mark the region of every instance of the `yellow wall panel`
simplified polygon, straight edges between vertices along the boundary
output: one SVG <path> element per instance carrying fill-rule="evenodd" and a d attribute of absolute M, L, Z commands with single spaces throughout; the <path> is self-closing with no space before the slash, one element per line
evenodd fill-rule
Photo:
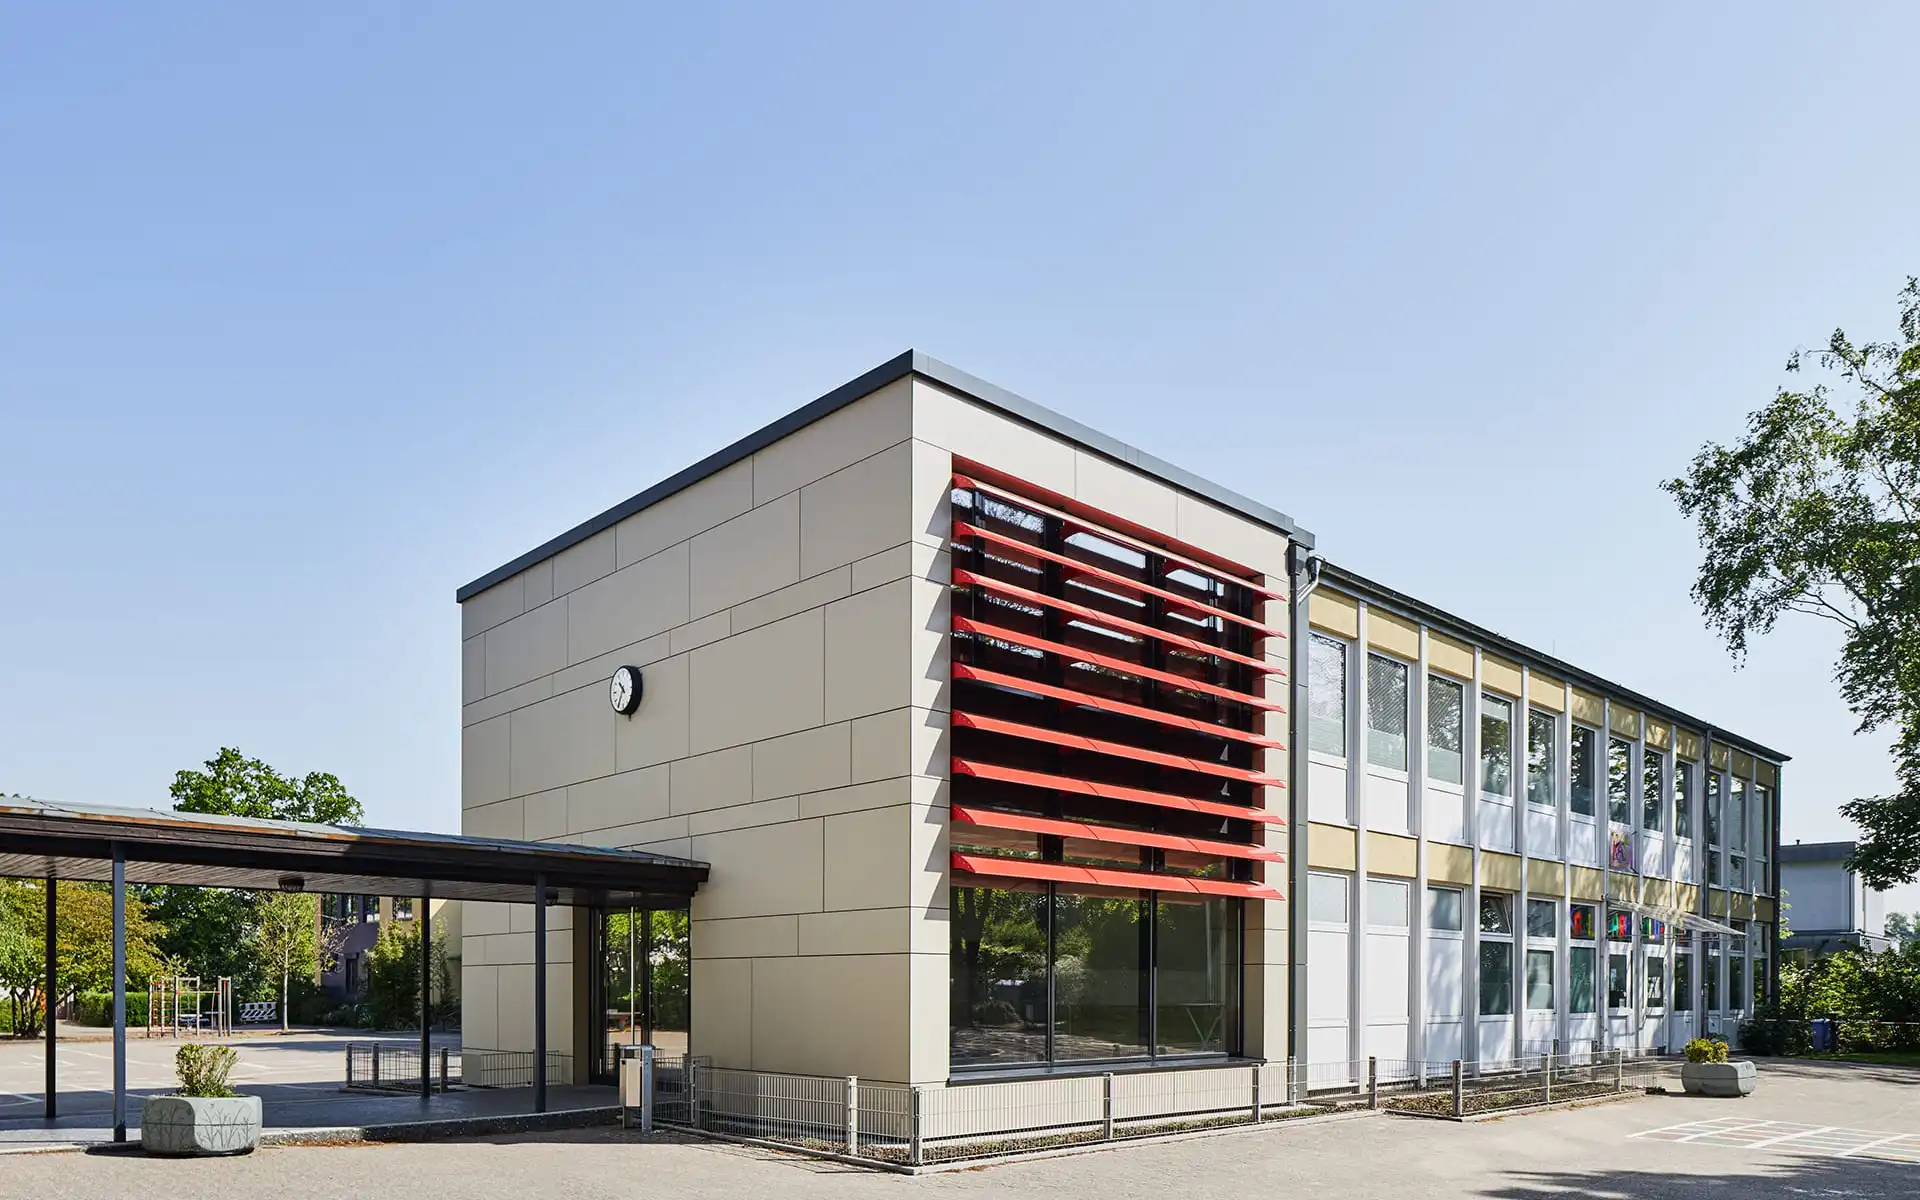
<path fill-rule="evenodd" d="M 1609 709 L 1612 732 L 1622 737 L 1633 738 L 1639 736 L 1641 714 L 1636 710 L 1614 703 Z"/>
<path fill-rule="evenodd" d="M 1603 725 L 1605 719 L 1604 704 L 1601 698 L 1575 688 L 1573 692 L 1572 714 L 1575 719 L 1596 727 Z"/>
<path fill-rule="evenodd" d="M 1431 669 L 1453 675 L 1464 680 L 1472 678 L 1473 656 L 1471 647 L 1440 634 L 1429 632 L 1428 661 Z"/>
<path fill-rule="evenodd" d="M 1697 761 L 1701 756 L 1701 740 L 1698 735 L 1690 732 L 1681 731 L 1676 734 L 1676 753 L 1680 758 Z"/>
<path fill-rule="evenodd" d="M 1756 900 L 1755 909 L 1755 919 L 1768 923 L 1773 923 L 1776 918 L 1776 906 L 1773 900 L 1765 898 Z"/>
<path fill-rule="evenodd" d="M 1427 849 L 1427 874 L 1431 881 L 1468 885 L 1472 883 L 1473 860 L 1471 851 L 1468 847 L 1436 843 L 1429 843 Z"/>
<path fill-rule="evenodd" d="M 1732 772 L 1736 777 L 1752 778 L 1755 761 L 1752 756 L 1741 751 L 1736 750 L 1732 751 Z"/>
<path fill-rule="evenodd" d="M 1604 893 L 1604 873 L 1598 869 L 1574 866 L 1569 868 L 1570 873 L 1569 886 L 1571 895 L 1576 899 L 1595 900 L 1603 899 Z"/>
<path fill-rule="evenodd" d="M 1418 843 L 1414 838 L 1370 831 L 1367 837 L 1368 860 L 1367 867 L 1369 875 L 1385 875 L 1412 879 L 1417 873 Z"/>
<path fill-rule="evenodd" d="M 1521 670 L 1518 665 L 1483 653 L 1481 663 L 1481 682 L 1483 687 L 1516 698 L 1521 694 Z"/>
<path fill-rule="evenodd" d="M 1309 830 L 1309 866 L 1318 868 L 1353 872 L 1357 863 L 1354 831 L 1341 827 L 1312 823 Z"/>
<path fill-rule="evenodd" d="M 1726 771 L 1730 765 L 1730 752 L 1729 747 L 1716 743 L 1710 746 L 1710 766 L 1715 769 Z"/>
<path fill-rule="evenodd" d="M 1566 687 L 1564 683 L 1551 677 L 1530 672 L 1528 679 L 1529 702 L 1534 706 L 1556 712 L 1564 712 L 1566 708 Z"/>
<path fill-rule="evenodd" d="M 1699 891 L 1696 885 L 1677 885 L 1676 894 L 1676 906 L 1683 911 L 1691 913 L 1698 911 L 1699 903 Z"/>
<path fill-rule="evenodd" d="M 1732 899 L 1732 908 L 1731 915 L 1736 919 L 1750 919 L 1753 915 L 1753 898 L 1744 894 L 1733 894 Z"/>
<path fill-rule="evenodd" d="M 1665 723 L 1649 718 L 1646 727 L 1646 740 L 1649 745 L 1657 749 L 1670 749 L 1672 745 L 1672 727 Z"/>
<path fill-rule="evenodd" d="M 1521 859 L 1517 856 L 1483 850 L 1480 860 L 1482 886 L 1499 890 L 1518 891 L 1521 885 Z"/>
<path fill-rule="evenodd" d="M 1323 586 L 1312 593 L 1309 603 L 1309 619 L 1313 626 L 1327 632 L 1350 639 L 1358 636 L 1358 604 L 1354 598 L 1328 591 Z"/>
<path fill-rule="evenodd" d="M 1417 660 L 1419 651 L 1419 627 L 1393 614 L 1371 607 L 1368 612 L 1368 639 L 1369 645 L 1410 660 Z"/>
<path fill-rule="evenodd" d="M 1528 859 L 1526 875 L 1528 891 L 1533 894 L 1559 896 L 1562 891 L 1564 880 L 1564 866 L 1556 861 L 1541 859 Z"/>
<path fill-rule="evenodd" d="M 1775 764 L 1760 762 L 1757 768 L 1757 779 L 1762 785 L 1772 788 L 1778 788 L 1779 769 Z"/>
<path fill-rule="evenodd" d="M 1727 894 L 1716 889 L 1709 892 L 1707 913 L 1711 916 L 1718 916 L 1723 917 L 1727 915 Z"/>

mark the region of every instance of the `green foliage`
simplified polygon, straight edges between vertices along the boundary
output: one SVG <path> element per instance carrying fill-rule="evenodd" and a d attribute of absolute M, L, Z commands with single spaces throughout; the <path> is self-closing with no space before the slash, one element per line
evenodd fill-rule
<path fill-rule="evenodd" d="M 283 775 L 257 758 L 243 758 L 237 749 L 225 746 L 205 765 L 206 771 L 185 770 L 178 772 L 170 790 L 176 811 L 322 823 L 358 825 L 365 820 L 361 804 L 347 792 L 337 777 L 329 773 L 311 772 L 299 780 Z"/>
<path fill-rule="evenodd" d="M 0 880 L 0 990 L 5 992 L 14 1034 L 25 1038 L 39 1033 L 46 1008 L 44 989 L 45 892 L 43 883 L 20 880 Z M 111 989 L 112 982 L 111 892 L 105 885 L 60 882 L 56 930 L 57 973 L 61 996 Z M 125 911 L 128 990 L 143 990 L 149 978 L 164 969 L 155 943 L 159 932 L 139 897 L 129 894 Z"/>
<path fill-rule="evenodd" d="M 262 893 L 254 897 L 244 943 L 252 959 L 266 969 L 280 1004 L 282 1030 L 289 1027 L 292 996 L 296 980 L 310 979 L 320 968 L 322 957 L 332 958 L 344 938 L 344 928 L 334 924 L 322 929 L 318 896 L 294 893 Z"/>
<path fill-rule="evenodd" d="M 188 1043 L 181 1046 L 175 1056 L 176 1072 L 181 1084 L 178 1094 L 186 1097 L 215 1098 L 235 1096 L 227 1080 L 237 1060 L 237 1052 L 229 1046 Z"/>
<path fill-rule="evenodd" d="M 369 1025 L 379 1029 L 418 1028 L 420 1009 L 420 939 L 417 921 L 390 923 L 383 927 L 378 939 L 365 955 L 366 981 L 362 999 Z M 450 1007 L 449 992 L 442 986 L 451 973 L 446 957 L 444 931 L 437 926 L 430 949 L 432 977 L 441 996 L 440 1007 Z M 434 1016 L 436 1024 L 445 1013 L 437 1010 Z"/>
<path fill-rule="evenodd" d="M 1883 927 L 1885 935 L 1898 945 L 1904 945 L 1920 937 L 1920 928 L 1917 928 L 1915 918 L 1905 913 L 1893 912 L 1886 916 Z"/>
<path fill-rule="evenodd" d="M 1864 731 L 1893 728 L 1896 793 L 1850 800 L 1840 811 L 1865 831 L 1851 863 L 1873 887 L 1891 887 L 1920 875 L 1920 281 L 1910 277 L 1899 295 L 1898 339 L 1857 344 L 1837 329 L 1819 353 L 1796 352 L 1787 363 L 1789 373 L 1816 367 L 1852 396 L 1843 404 L 1825 380 L 1802 392 L 1780 388 L 1770 404 L 1750 416 L 1746 435 L 1732 448 L 1708 442 L 1683 476 L 1662 485 L 1696 526 L 1704 556 L 1692 593 L 1709 623 L 1738 658 L 1785 614 L 1805 614 L 1833 621 L 1844 637 L 1836 674 L 1841 693 Z"/>
<path fill-rule="evenodd" d="M 1690 1063 L 1716 1063 L 1725 1064 L 1728 1060 L 1728 1044 L 1722 1040 L 1702 1037 L 1690 1040 L 1683 1049 L 1686 1057 Z"/>
<path fill-rule="evenodd" d="M 92 991 L 82 993 L 74 998 L 74 1019 L 77 1024 L 96 1027 L 111 1027 L 113 996 L 110 991 Z M 149 994 L 143 989 L 139 991 L 129 991 L 126 996 L 126 1021 L 129 1028 L 144 1027 L 148 1022 Z"/>
<path fill-rule="evenodd" d="M 157 948 L 178 974 L 197 977 L 210 989 L 217 978 L 231 977 L 236 998 L 260 996 L 268 989 L 269 965 L 253 952 L 247 933 L 254 916 L 259 894 L 250 891 L 173 886 L 152 886 L 138 890 L 158 928 Z"/>

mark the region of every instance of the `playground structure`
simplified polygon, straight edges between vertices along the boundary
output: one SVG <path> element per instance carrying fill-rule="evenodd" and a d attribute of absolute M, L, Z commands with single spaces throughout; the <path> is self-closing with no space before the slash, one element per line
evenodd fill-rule
<path fill-rule="evenodd" d="M 146 1032 L 147 1037 L 179 1037 L 185 1034 L 207 1034 L 224 1037 L 232 1033 L 234 1011 L 231 977 L 217 977 L 209 988 L 203 986 L 198 976 L 169 976 L 149 981 Z"/>

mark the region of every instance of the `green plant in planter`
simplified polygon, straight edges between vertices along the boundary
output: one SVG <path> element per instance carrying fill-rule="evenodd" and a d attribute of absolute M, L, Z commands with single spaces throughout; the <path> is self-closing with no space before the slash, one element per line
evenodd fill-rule
<path fill-rule="evenodd" d="M 1728 1044 L 1718 1039 L 1701 1037 L 1690 1040 L 1684 1048 L 1685 1057 L 1689 1063 L 1714 1063 L 1723 1064 L 1728 1062 Z"/>
<path fill-rule="evenodd" d="M 228 1085 L 228 1078 L 237 1061 L 237 1053 L 232 1047 L 190 1043 L 180 1046 L 175 1058 L 176 1071 L 181 1083 L 178 1095 L 199 1098 L 222 1098 L 237 1095 Z"/>

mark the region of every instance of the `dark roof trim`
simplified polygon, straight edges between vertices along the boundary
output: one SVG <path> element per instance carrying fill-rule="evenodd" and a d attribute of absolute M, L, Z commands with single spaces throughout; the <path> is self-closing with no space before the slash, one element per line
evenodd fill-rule
<path fill-rule="evenodd" d="M 1857 847 L 1854 841 L 1834 841 L 1817 843 L 1797 843 L 1778 847 L 1777 861 L 1781 863 L 1817 863 L 1840 862 L 1849 858 Z"/>
<path fill-rule="evenodd" d="M 1725 730 L 1595 674 L 1541 652 L 1329 562 L 1323 562 L 1322 582 L 1356 594 L 1361 598 L 1450 633 L 1592 690 L 1601 692 L 1710 737 L 1712 741 L 1734 747 L 1777 764 L 1791 761 L 1789 756 Z"/>
<path fill-rule="evenodd" d="M 902 378 L 915 374 L 1033 426 L 1276 530 L 1305 546 L 1313 545 L 1312 534 L 1296 525 L 1289 516 L 924 354 L 910 349 L 673 475 L 459 588 L 455 599 L 462 602 L 771 445 L 782 438 Z"/>

